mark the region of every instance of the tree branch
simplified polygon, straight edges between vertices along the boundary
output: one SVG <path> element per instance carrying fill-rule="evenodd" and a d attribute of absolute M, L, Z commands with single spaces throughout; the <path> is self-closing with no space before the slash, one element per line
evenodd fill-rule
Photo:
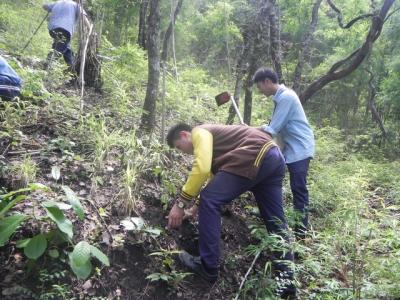
<path fill-rule="evenodd" d="M 384 22 L 389 10 L 393 4 L 395 0 L 385 0 L 379 12 L 375 14 L 372 19 L 372 23 L 367 36 L 362 46 L 349 55 L 348 57 L 334 64 L 328 72 L 324 75 L 310 84 L 300 96 L 300 99 L 303 104 L 317 92 L 330 82 L 343 78 L 351 73 L 360 66 L 363 61 L 371 51 L 373 44 L 377 39 L 380 36 Z"/>
<path fill-rule="evenodd" d="M 349 22 L 345 25 L 343 25 L 343 17 L 341 12 L 335 5 L 332 1 L 333 0 L 327 0 L 328 5 L 338 14 L 338 17 L 337 17 L 339 25 L 342 29 L 348 29 L 352 26 L 358 21 L 364 19 L 369 18 L 375 16 L 372 13 L 361 15 L 355 18 Z"/>
<path fill-rule="evenodd" d="M 318 22 L 318 13 L 322 0 L 316 0 L 313 7 L 312 12 L 312 17 L 308 32 L 304 35 L 302 43 L 302 50 L 299 55 L 298 63 L 295 70 L 293 84 L 293 89 L 298 92 L 300 87 L 301 81 L 301 77 L 303 69 L 304 64 L 306 60 L 310 54 L 310 47 L 313 40 L 315 30 L 316 30 Z"/>

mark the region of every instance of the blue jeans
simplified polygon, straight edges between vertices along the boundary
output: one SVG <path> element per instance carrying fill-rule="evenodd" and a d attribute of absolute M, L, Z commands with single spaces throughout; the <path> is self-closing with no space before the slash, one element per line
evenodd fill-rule
<path fill-rule="evenodd" d="M 2 98 L 10 100 L 16 97 L 20 96 L 20 86 L 16 86 L 7 76 L 4 76 L 0 75 L 0 98 Z"/>
<path fill-rule="evenodd" d="M 308 158 L 303 160 L 292 163 L 287 164 L 290 176 L 290 184 L 292 192 L 294 209 L 299 215 L 299 220 L 295 226 L 294 230 L 297 237 L 304 238 L 304 234 L 308 226 L 308 215 L 309 195 L 307 187 L 307 178 L 309 166 L 310 158 Z"/>
<path fill-rule="evenodd" d="M 220 251 L 219 247 L 221 231 L 221 206 L 229 203 L 246 191 L 252 191 L 255 197 L 262 217 L 269 233 L 279 234 L 288 240 L 287 233 L 287 225 L 283 209 L 282 192 L 282 184 L 285 172 L 285 163 L 282 155 L 278 148 L 276 147 L 269 150 L 265 157 L 256 179 L 252 180 L 223 171 L 218 172 L 200 194 L 199 221 L 199 250 L 202 261 L 208 270 L 217 270 L 219 261 Z M 285 255 L 279 253 L 277 259 L 293 260 L 292 252 Z M 275 268 L 282 270 L 284 263 L 279 264 L 275 263 Z"/>
<path fill-rule="evenodd" d="M 53 39 L 52 49 L 63 55 L 65 62 L 69 65 L 67 66 L 72 66 L 73 62 L 73 54 L 70 43 L 71 37 L 70 33 L 67 31 L 61 28 L 55 28 L 49 32 L 50 35 Z"/>

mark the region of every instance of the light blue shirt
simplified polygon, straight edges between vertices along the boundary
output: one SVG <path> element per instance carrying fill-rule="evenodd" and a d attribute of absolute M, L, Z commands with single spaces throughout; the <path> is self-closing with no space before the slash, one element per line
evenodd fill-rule
<path fill-rule="evenodd" d="M 71 0 L 61 0 L 51 4 L 44 4 L 45 9 L 51 13 L 48 24 L 48 29 L 51 30 L 58 28 L 62 28 L 70 33 L 72 37 L 79 14 L 79 5 L 75 2 Z M 85 15 L 87 14 L 83 12 Z"/>
<path fill-rule="evenodd" d="M 276 93 L 273 97 L 273 101 L 275 102 L 275 107 L 270 124 L 262 126 L 263 130 L 275 137 L 281 138 L 285 146 L 281 149 L 287 163 L 291 163 L 313 157 L 315 152 L 315 146 L 314 135 L 304 112 L 302 105 L 296 93 L 283 85 L 280 85 Z"/>

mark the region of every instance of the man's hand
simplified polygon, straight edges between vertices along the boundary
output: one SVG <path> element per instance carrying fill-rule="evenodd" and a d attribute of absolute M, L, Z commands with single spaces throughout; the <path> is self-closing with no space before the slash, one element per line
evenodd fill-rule
<path fill-rule="evenodd" d="M 179 227 L 182 223 L 182 222 L 185 212 L 183 208 L 179 208 L 176 203 L 175 203 L 171 209 L 168 216 L 168 229 L 173 229 Z"/>
<path fill-rule="evenodd" d="M 198 211 L 198 206 L 199 205 L 195 204 L 189 209 L 184 210 L 184 213 L 183 220 L 190 219 L 195 219 L 197 215 Z"/>

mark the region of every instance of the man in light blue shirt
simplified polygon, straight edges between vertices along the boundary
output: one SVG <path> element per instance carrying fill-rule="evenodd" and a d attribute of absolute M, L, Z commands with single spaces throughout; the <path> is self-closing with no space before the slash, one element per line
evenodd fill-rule
<path fill-rule="evenodd" d="M 262 126 L 263 130 L 273 137 L 281 140 L 283 144 L 281 148 L 283 154 L 290 174 L 290 183 L 293 196 L 294 209 L 298 212 L 301 217 L 301 222 L 297 222 L 294 230 L 297 238 L 303 238 L 308 225 L 308 211 L 309 199 L 307 185 L 307 177 L 310 159 L 314 157 L 315 147 L 314 135 L 305 114 L 301 103 L 296 93 L 283 85 L 278 83 L 278 76 L 276 72 L 270 69 L 261 68 L 256 71 L 253 77 L 253 82 L 257 84 L 258 89 L 266 96 L 272 96 L 275 106 L 271 121 L 269 124 Z"/>
<path fill-rule="evenodd" d="M 81 9 L 77 3 L 71 0 L 60 0 L 51 4 L 44 4 L 43 9 L 47 10 L 50 14 L 48 25 L 50 35 L 53 39 L 53 43 L 52 48 L 59 53 L 63 55 L 65 62 L 71 67 L 73 63 L 73 53 L 70 44 Z M 84 25 L 88 27 L 90 24 L 83 9 L 82 9 Z"/>

